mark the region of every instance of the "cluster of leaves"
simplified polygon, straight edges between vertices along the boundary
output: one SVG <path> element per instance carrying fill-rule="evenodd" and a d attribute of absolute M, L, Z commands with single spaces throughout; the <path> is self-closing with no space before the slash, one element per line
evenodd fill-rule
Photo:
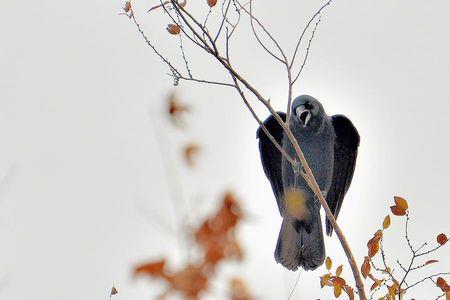
<path fill-rule="evenodd" d="M 444 293 L 433 299 L 439 299 L 446 296 L 446 300 L 450 300 L 450 286 L 442 276 L 446 275 L 450 275 L 450 273 L 441 273 L 429 275 L 423 275 L 422 279 L 408 285 L 408 277 L 410 273 L 423 268 L 431 264 L 439 263 L 437 260 L 432 259 L 420 264 L 414 264 L 416 259 L 433 253 L 446 244 L 449 239 L 444 233 L 440 233 L 436 238 L 437 246 L 428 250 L 423 249 L 429 244 L 425 243 L 416 249 L 412 245 L 409 235 L 408 228 L 409 218 L 409 208 L 408 203 L 403 197 L 394 197 L 394 204 L 389 208 L 394 216 L 406 218 L 405 227 L 405 238 L 412 255 L 407 268 L 397 258 L 396 262 L 402 272 L 395 272 L 394 268 L 388 262 L 387 254 L 383 246 L 383 239 L 385 232 L 391 225 L 391 217 L 389 214 L 384 218 L 381 228 L 374 233 L 372 238 L 367 243 L 367 256 L 365 256 L 361 267 L 361 273 L 365 280 L 371 279 L 370 290 L 372 294 L 370 299 L 374 299 L 377 294 L 383 295 L 377 300 L 388 300 L 403 299 L 407 291 L 418 286 L 428 280 L 430 280 Z M 348 295 L 349 299 L 354 299 L 353 290 L 349 287 L 341 276 L 342 270 L 342 265 L 337 268 L 334 276 L 330 272 L 332 265 L 331 259 L 327 257 L 325 265 L 328 272 L 320 278 L 320 283 L 322 288 L 328 286 L 334 288 L 334 296 L 338 299 L 344 290 Z M 378 254 L 384 267 L 378 267 L 374 261 Z"/>
<path fill-rule="evenodd" d="M 377 230 L 367 244 L 368 253 L 365 257 L 361 267 L 361 273 L 365 279 L 370 278 L 373 282 L 370 289 L 373 298 L 378 293 L 385 294 L 379 299 L 394 300 L 397 296 L 399 300 L 412 288 L 417 286 L 427 280 L 431 280 L 445 293 L 437 298 L 445 297 L 450 300 L 450 294 L 448 286 L 443 278 L 437 276 L 450 273 L 443 273 L 426 276 L 423 279 L 411 284 L 407 284 L 408 276 L 412 272 L 421 269 L 430 264 L 438 263 L 438 261 L 433 259 L 420 264 L 413 265 L 417 258 L 431 254 L 447 243 L 448 239 L 446 235 L 442 233 L 437 236 L 437 246 L 427 251 L 423 248 L 427 246 L 427 243 L 416 249 L 412 245 L 408 232 L 409 214 L 409 208 L 408 203 L 403 197 L 394 197 L 394 205 L 389 208 L 394 216 L 406 218 L 405 225 L 405 238 L 412 255 L 407 268 L 397 258 L 396 263 L 400 268 L 401 272 L 395 272 L 393 266 L 389 264 L 386 252 L 383 247 L 383 237 L 386 230 L 391 226 L 391 216 L 387 215 L 384 219 L 382 225 L 382 229 Z M 379 254 L 383 266 L 378 268 L 373 260 Z M 378 280 L 372 273 L 376 272 L 381 276 Z M 433 280 L 437 277 L 437 282 Z M 382 291 L 384 287 L 386 292 Z"/>
<path fill-rule="evenodd" d="M 134 276 L 144 276 L 165 281 L 167 288 L 158 298 L 163 299 L 170 294 L 176 292 L 187 299 L 197 299 L 202 293 L 206 291 L 217 274 L 219 265 L 229 261 L 241 261 L 243 257 L 243 251 L 236 237 L 236 230 L 243 217 L 242 209 L 233 194 L 225 193 L 222 200 L 221 205 L 217 211 L 200 223 L 194 231 L 185 231 L 191 233 L 190 239 L 195 241 L 196 247 L 199 251 L 197 257 L 190 257 L 183 267 L 174 271 L 168 264 L 169 258 L 164 258 L 137 265 L 134 270 Z M 169 118 L 175 126 L 180 126 L 184 114 L 190 111 L 189 107 L 181 102 L 175 95 L 171 94 L 168 99 L 167 111 Z M 237 277 L 229 279 L 229 292 L 231 300 L 251 300 L 252 298 L 243 280 Z M 200 147 L 193 143 L 189 143 L 184 150 L 184 159 L 189 166 L 193 164 L 193 159 Z"/>
<path fill-rule="evenodd" d="M 347 294 L 349 299 L 352 300 L 354 299 L 354 292 L 352 288 L 346 283 L 345 279 L 341 276 L 343 269 L 343 265 L 338 266 L 335 271 L 335 276 L 330 272 L 332 267 L 332 260 L 328 256 L 325 261 L 325 265 L 328 272 L 320 277 L 320 284 L 322 289 L 326 286 L 334 288 L 334 295 L 336 298 L 340 297 L 343 290 Z"/>

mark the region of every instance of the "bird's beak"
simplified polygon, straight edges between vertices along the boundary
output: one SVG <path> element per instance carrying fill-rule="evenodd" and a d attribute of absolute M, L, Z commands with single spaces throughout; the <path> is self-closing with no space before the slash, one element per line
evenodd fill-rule
<path fill-rule="evenodd" d="M 295 109 L 295 113 L 297 117 L 303 126 L 305 128 L 311 118 L 311 111 L 304 106 L 306 105 L 300 105 Z"/>

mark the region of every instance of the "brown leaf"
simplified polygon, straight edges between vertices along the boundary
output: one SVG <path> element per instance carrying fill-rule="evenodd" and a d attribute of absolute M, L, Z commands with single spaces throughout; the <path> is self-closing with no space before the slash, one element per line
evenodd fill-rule
<path fill-rule="evenodd" d="M 165 259 L 148 263 L 140 265 L 135 268 L 134 273 L 136 275 L 146 275 L 154 277 L 164 277 L 165 275 L 164 271 L 165 265 Z"/>
<path fill-rule="evenodd" d="M 367 277 L 370 273 L 371 267 L 370 263 L 369 258 L 367 255 L 364 259 L 364 260 L 363 264 L 361 268 L 361 272 L 364 278 L 368 278 Z"/>
<path fill-rule="evenodd" d="M 342 272 L 343 268 L 343 265 L 340 265 L 336 270 L 336 276 L 340 276 Z"/>
<path fill-rule="evenodd" d="M 398 208 L 402 210 L 406 210 L 408 209 L 408 205 L 407 201 L 403 198 L 398 196 L 395 196 L 394 199 L 394 201 L 397 207 L 400 207 Z"/>
<path fill-rule="evenodd" d="M 132 2 L 128 1 L 126 2 L 125 3 L 125 4 L 123 8 L 124 12 L 127 13 L 131 10 L 131 3 Z"/>
<path fill-rule="evenodd" d="M 110 296 L 112 296 L 118 294 L 118 291 L 114 285 L 111 290 Z"/>
<path fill-rule="evenodd" d="M 208 279 L 204 273 L 203 269 L 199 266 L 191 265 L 187 265 L 185 268 L 171 276 L 167 279 L 170 284 L 174 290 L 180 291 L 186 298 L 193 299 L 197 299 L 199 293 L 207 288 Z"/>
<path fill-rule="evenodd" d="M 447 236 L 443 233 L 442 233 L 438 235 L 437 238 L 437 242 L 441 245 L 442 245 L 446 244 L 448 240 Z"/>
<path fill-rule="evenodd" d="M 250 300 L 253 298 L 248 291 L 248 289 L 246 285 L 242 279 L 238 278 L 232 278 L 230 281 L 231 300 Z"/>
<path fill-rule="evenodd" d="M 383 223 L 383 229 L 386 229 L 390 226 L 391 220 L 389 215 L 387 215 L 384 220 Z"/>
<path fill-rule="evenodd" d="M 211 7 L 213 7 L 217 4 L 217 0 L 207 0 L 207 4 Z"/>
<path fill-rule="evenodd" d="M 370 240 L 369 240 L 367 244 L 368 250 L 368 256 L 370 257 L 374 257 L 378 252 L 380 248 L 380 241 L 382 236 L 382 232 L 383 231 L 379 230 L 374 234 L 374 237 Z"/>
<path fill-rule="evenodd" d="M 333 284 L 334 285 L 338 285 L 342 287 L 346 285 L 346 280 L 341 277 L 337 276 L 333 276 L 332 275 L 331 280 Z"/>
<path fill-rule="evenodd" d="M 168 107 L 167 107 L 169 115 L 171 119 L 174 124 L 179 126 L 182 125 L 182 115 L 190 111 L 190 107 L 182 103 L 181 102 L 178 98 L 175 93 L 172 92 L 168 97 Z"/>
<path fill-rule="evenodd" d="M 335 285 L 334 288 L 334 296 L 337 298 L 341 295 L 342 291 L 342 286 L 338 285 Z"/>
<path fill-rule="evenodd" d="M 186 146 L 185 147 L 183 153 L 184 151 L 184 157 L 185 161 L 188 165 L 192 167 L 194 164 L 194 159 L 195 157 L 198 153 L 200 149 L 200 148 L 197 144 L 193 143 L 191 143 Z"/>
<path fill-rule="evenodd" d="M 380 285 L 376 282 L 374 282 L 371 287 L 370 290 L 371 291 L 372 291 Z"/>
<path fill-rule="evenodd" d="M 441 278 L 443 277 L 438 277 L 436 281 L 436 285 L 441 288 L 443 288 L 444 287 L 446 283 L 445 279 Z"/>
<path fill-rule="evenodd" d="M 332 265 L 332 261 L 328 256 L 325 261 L 325 263 L 327 270 L 331 270 Z"/>
<path fill-rule="evenodd" d="M 425 265 L 434 264 L 432 263 L 436 263 L 439 261 L 437 260 L 430 260 L 426 262 Z"/>
<path fill-rule="evenodd" d="M 321 278 L 320 285 L 321 283 L 321 288 L 322 288 L 326 285 L 332 287 L 333 285 L 333 284 L 330 280 L 331 275 L 332 274 L 328 273 L 326 274 L 319 278 Z"/>
<path fill-rule="evenodd" d="M 406 210 L 402 209 L 397 206 L 391 206 L 390 208 L 392 213 L 397 216 L 402 216 L 406 215 Z"/>
<path fill-rule="evenodd" d="M 175 24 L 168 24 L 166 29 L 167 29 L 168 32 L 173 35 L 177 35 L 180 34 L 181 30 L 179 26 Z"/>
<path fill-rule="evenodd" d="M 350 286 L 346 285 L 343 288 L 344 290 L 347 294 L 349 298 L 349 300 L 354 300 L 354 292 L 352 288 Z"/>

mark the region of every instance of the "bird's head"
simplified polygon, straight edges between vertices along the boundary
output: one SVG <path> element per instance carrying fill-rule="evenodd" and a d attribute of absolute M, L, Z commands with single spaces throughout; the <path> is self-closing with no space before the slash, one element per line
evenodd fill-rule
<path fill-rule="evenodd" d="M 291 117 L 294 125 L 300 125 L 302 128 L 312 130 L 314 131 L 320 128 L 326 115 L 323 107 L 319 101 L 312 97 L 308 95 L 303 95 L 298 97 L 293 101 Z"/>

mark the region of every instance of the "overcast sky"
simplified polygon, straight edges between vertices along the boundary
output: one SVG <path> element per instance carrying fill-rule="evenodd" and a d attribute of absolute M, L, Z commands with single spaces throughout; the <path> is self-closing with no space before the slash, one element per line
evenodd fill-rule
<path fill-rule="evenodd" d="M 250 216 L 238 235 L 246 250 L 246 263 L 223 270 L 227 274 L 242 274 L 258 299 L 286 299 L 297 277 L 274 262 L 273 253 L 281 221 L 272 192 L 261 167 L 255 134 L 257 125 L 234 91 L 226 88 L 183 83 L 176 90 L 182 100 L 192 105 L 192 116 L 187 118 L 188 128 L 183 131 L 172 128 L 162 114 L 164 101 L 172 86 L 165 67 L 146 46 L 133 25 L 126 17 L 117 15 L 123 3 L 119 1 L 80 0 L 76 1 L 14 1 L 1 1 L 0 36 L 0 221 L 0 298 L 11 300 L 34 299 L 107 299 L 113 282 L 120 292 L 116 299 L 139 300 L 152 298 L 160 291 L 158 285 L 131 279 L 131 268 L 137 263 L 167 255 L 175 257 L 174 265 L 180 262 L 169 191 L 170 186 L 164 173 L 164 160 L 176 170 L 184 200 L 190 201 L 190 212 L 194 221 L 215 207 L 224 191 L 231 190 L 237 194 Z M 416 1 L 372 1 L 336 0 L 325 12 L 313 43 L 309 60 L 295 94 L 310 94 L 322 102 L 328 114 L 344 113 L 353 121 L 361 136 L 361 145 L 354 179 L 341 211 L 339 221 L 360 264 L 366 252 L 366 242 L 379 227 L 396 194 L 408 198 L 412 217 L 411 232 L 416 246 L 426 241 L 433 243 L 438 232 L 450 233 L 448 187 L 450 175 L 450 98 L 448 92 L 450 76 L 449 2 L 444 0 Z M 282 69 L 257 47 L 245 22 L 231 51 L 237 66 L 278 109 L 284 109 L 286 101 L 286 80 Z M 300 30 L 323 1 L 290 1 L 255 1 L 255 11 L 291 53 Z M 145 15 L 145 9 L 159 2 L 155 0 L 136 1 L 136 11 L 149 35 L 172 57 L 177 58 L 178 42 L 164 30 L 168 21 L 156 13 Z M 332 294 L 319 288 L 319 275 L 325 272 L 323 267 L 315 272 L 302 273 L 293 299 L 328 299 Z M 402 238 L 402 220 L 395 217 L 385 242 L 393 265 L 397 256 L 409 260 L 409 251 Z M 192 139 L 202 144 L 200 161 L 194 171 L 188 171 L 176 158 L 182 145 Z M 195 73 L 208 78 L 224 78 L 220 68 L 188 48 Z M 353 283 L 341 248 L 334 236 L 326 241 L 327 252 L 337 264 L 344 264 L 344 276 Z M 429 272 L 447 271 L 450 252 L 448 246 L 432 257 L 446 262 L 429 267 Z M 420 299 L 436 297 L 440 291 L 429 285 L 408 295 Z M 201 1 L 188 1 L 188 5 L 207 6 Z M 268 113 L 258 105 L 257 112 L 264 118 Z M 223 295 L 223 286 L 215 289 Z"/>

